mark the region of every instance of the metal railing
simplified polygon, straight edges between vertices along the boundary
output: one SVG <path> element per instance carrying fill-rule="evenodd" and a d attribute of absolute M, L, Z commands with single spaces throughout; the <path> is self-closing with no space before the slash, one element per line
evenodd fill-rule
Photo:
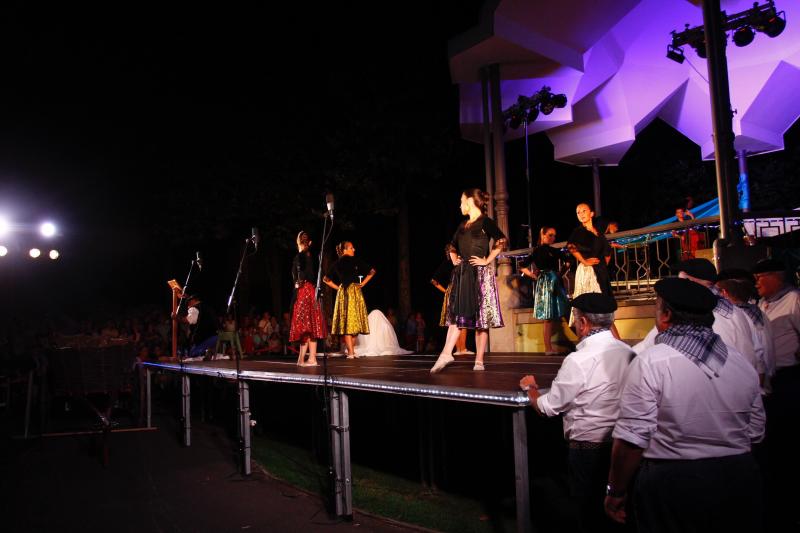
<path fill-rule="evenodd" d="M 615 297 L 628 299 L 652 297 L 654 283 L 670 274 L 670 267 L 682 259 L 694 257 L 698 250 L 710 249 L 718 234 L 719 216 L 710 216 L 702 218 L 629 230 L 606 235 L 613 250 L 608 268 Z M 800 242 L 800 211 L 773 211 L 747 214 L 746 218 L 735 222 L 734 227 L 743 232 L 746 241 L 753 243 L 760 239 L 788 235 L 793 242 Z M 565 287 L 571 293 L 573 269 L 566 268 L 566 262 L 574 262 L 566 249 L 566 240 L 552 245 L 564 252 L 562 275 Z M 504 252 L 499 256 L 514 260 L 518 271 L 520 266 L 526 263 L 533 250 L 531 247 Z"/>

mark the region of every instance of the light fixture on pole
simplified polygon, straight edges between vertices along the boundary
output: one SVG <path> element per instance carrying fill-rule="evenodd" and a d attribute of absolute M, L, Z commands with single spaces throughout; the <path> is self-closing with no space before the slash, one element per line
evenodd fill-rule
<path fill-rule="evenodd" d="M 527 240 L 529 249 L 533 247 L 532 227 L 531 194 L 530 163 L 528 137 L 528 125 L 537 119 L 540 113 L 548 116 L 557 108 L 564 108 L 568 102 L 565 94 L 553 94 L 547 85 L 529 97 L 520 95 L 516 104 L 511 106 L 503 112 L 504 120 L 508 127 L 516 130 L 521 124 L 524 128 L 525 148 L 525 164 L 527 211 Z"/>

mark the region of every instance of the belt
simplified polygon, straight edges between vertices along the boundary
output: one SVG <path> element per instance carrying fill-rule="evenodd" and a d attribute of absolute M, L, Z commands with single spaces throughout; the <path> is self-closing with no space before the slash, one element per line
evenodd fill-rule
<path fill-rule="evenodd" d="M 611 441 L 599 442 L 581 441 L 573 440 L 569 440 L 568 447 L 571 449 L 584 449 L 582 450 L 599 449 L 611 445 Z"/>

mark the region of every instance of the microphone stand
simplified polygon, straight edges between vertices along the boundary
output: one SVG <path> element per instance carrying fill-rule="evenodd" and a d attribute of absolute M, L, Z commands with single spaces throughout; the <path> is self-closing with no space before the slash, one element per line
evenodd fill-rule
<path fill-rule="evenodd" d="M 176 315 L 180 311 L 187 296 L 188 289 L 191 277 L 192 277 L 193 271 L 198 262 L 195 257 L 191 262 L 189 271 L 186 278 L 176 310 L 175 309 Z"/>
<path fill-rule="evenodd" d="M 242 459 L 242 473 L 247 476 L 250 472 L 250 465 L 245 463 L 246 459 L 249 455 L 246 452 L 246 442 L 249 442 L 249 437 L 245 439 L 245 432 L 251 429 L 245 426 L 245 422 L 249 420 L 249 398 L 247 407 L 243 403 L 244 396 L 242 391 L 244 384 L 241 378 L 241 369 L 239 352 L 234 345 L 233 349 L 236 368 L 236 380 L 237 396 L 239 407 L 239 422 L 240 428 L 238 444 L 240 456 Z M 243 265 L 251 242 L 256 246 L 255 235 L 245 239 L 241 258 L 238 269 L 230 295 L 227 302 L 226 314 L 230 314 L 234 298 L 243 269 Z"/>
<path fill-rule="evenodd" d="M 322 280 L 322 269 L 325 245 L 332 232 L 333 226 L 333 220 L 331 216 L 330 228 L 328 228 L 328 223 L 329 213 L 326 213 L 323 218 L 324 222 L 323 227 L 322 237 L 318 259 L 318 269 L 315 293 L 315 298 L 321 312 L 324 308 L 321 286 Z M 326 345 L 326 352 L 323 358 L 323 415 L 328 427 L 329 436 L 333 426 L 333 422 L 330 410 L 330 395 L 329 384 L 330 378 L 328 368 L 328 348 Z M 328 504 L 335 509 L 336 491 L 336 477 L 334 465 L 333 448 L 333 442 L 328 442 L 328 480 L 330 484 L 329 499 Z"/>

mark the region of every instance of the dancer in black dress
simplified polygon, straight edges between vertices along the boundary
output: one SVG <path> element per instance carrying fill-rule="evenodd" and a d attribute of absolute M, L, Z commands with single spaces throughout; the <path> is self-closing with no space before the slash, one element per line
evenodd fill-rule
<path fill-rule="evenodd" d="M 508 240 L 493 220 L 487 217 L 485 213 L 490 198 L 488 194 L 478 189 L 467 189 L 461 196 L 460 207 L 462 214 L 469 217 L 467 221 L 461 223 L 451 242 L 450 258 L 455 266 L 445 323 L 448 327 L 446 343 L 431 373 L 439 372 L 454 360 L 452 352 L 459 335 L 459 328 L 475 329 L 476 343 L 476 356 L 473 370 L 478 371 L 484 370 L 484 355 L 488 340 L 488 329 L 503 327 L 493 262 Z M 496 241 L 490 251 L 490 239 Z"/>

